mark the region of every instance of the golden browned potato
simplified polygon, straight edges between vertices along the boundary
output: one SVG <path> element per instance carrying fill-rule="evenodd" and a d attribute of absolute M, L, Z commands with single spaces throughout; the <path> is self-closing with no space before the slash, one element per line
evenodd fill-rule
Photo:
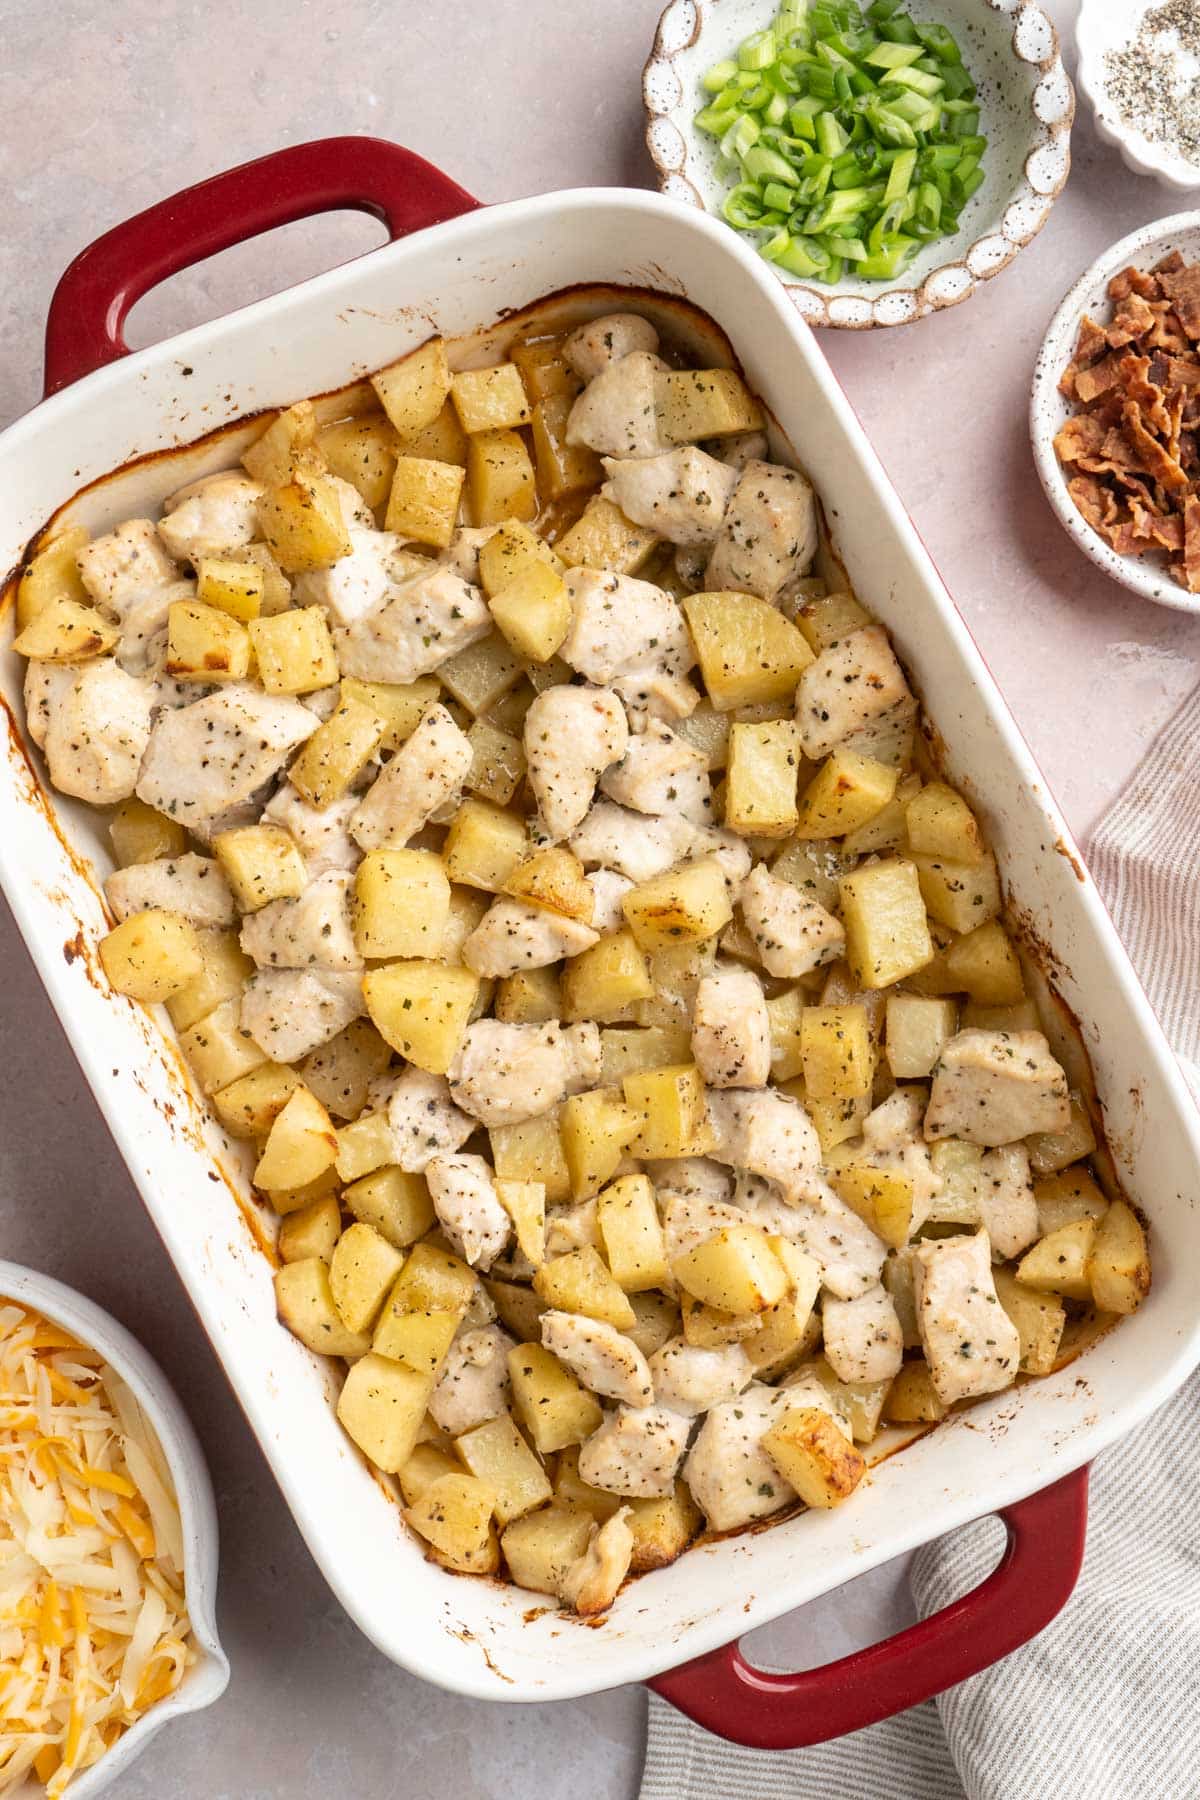
<path fill-rule="evenodd" d="M 791 697 L 801 674 L 815 658 L 800 632 L 774 607 L 756 596 L 730 591 L 696 593 L 685 598 L 682 603 L 710 700 L 719 711 Z"/>
<path fill-rule="evenodd" d="M 472 971 L 425 959 L 414 959 L 369 969 L 362 983 L 368 1014 L 386 1042 L 407 1059 L 431 1073 L 444 1074 L 448 1070 L 461 1043 L 478 994 L 479 979 Z"/>
<path fill-rule="evenodd" d="M 402 438 L 410 437 L 428 427 L 437 419 L 450 392 L 451 379 L 444 340 L 434 337 L 408 355 L 372 376 L 372 384 L 391 423 Z"/>
<path fill-rule="evenodd" d="M 184 916 L 160 909 L 148 909 L 125 920 L 101 940 L 98 948 L 101 964 L 113 989 L 148 1004 L 163 1002 L 179 992 L 202 972 L 203 960 L 196 930 Z"/>
<path fill-rule="evenodd" d="M 809 1406 L 791 1406 L 763 1437 L 762 1444 L 782 1474 L 809 1507 L 828 1508 L 844 1502 L 860 1483 L 867 1468 L 864 1458 L 825 1410 Z"/>

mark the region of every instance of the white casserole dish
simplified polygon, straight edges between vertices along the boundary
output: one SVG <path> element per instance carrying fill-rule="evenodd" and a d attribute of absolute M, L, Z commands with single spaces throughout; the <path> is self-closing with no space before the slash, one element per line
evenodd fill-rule
<path fill-rule="evenodd" d="M 270 1266 L 246 1220 L 246 1163 L 193 1097 L 177 1057 L 145 1010 L 108 992 L 91 949 L 106 925 L 94 882 L 110 865 L 102 821 L 80 804 L 42 798 L 40 764 L 22 741 L 19 665 L 3 620 L 0 683 L 13 720 L 0 773 L 0 878 L 43 980 L 138 1186 L 318 1563 L 349 1613 L 385 1654 L 422 1677 L 473 1697 L 526 1701 L 571 1697 L 672 1669 L 956 1525 L 1019 1501 L 1076 1470 L 1160 1403 L 1200 1360 L 1200 1326 L 1190 1273 L 1200 1255 L 1200 1131 L 1179 1072 L 1054 804 L 963 623 L 810 333 L 771 274 L 723 225 L 651 193 L 601 189 L 544 196 L 476 211 L 101 370 L 50 399 L 0 437 L 0 568 L 15 565 L 32 533 L 89 481 L 257 410 L 332 388 L 393 359 L 434 331 L 458 336 L 575 283 L 626 284 L 688 298 L 726 328 L 752 385 L 765 396 L 821 495 L 839 552 L 858 591 L 888 627 L 943 738 L 948 769 L 982 811 L 1025 929 L 1044 946 L 1093 1062 L 1119 1179 L 1152 1221 L 1155 1289 L 1145 1307 L 1064 1372 L 1003 1394 L 944 1425 L 877 1469 L 850 1506 L 693 1549 L 674 1565 L 628 1585 L 599 1630 L 564 1618 L 518 1589 L 449 1574 L 429 1563 L 334 1420 L 331 1376 L 275 1321 Z M 99 245 L 81 260 L 55 311 L 63 333 L 87 324 L 66 315 L 91 280 L 91 301 L 105 300 L 101 333 L 118 330 L 124 306 L 163 272 L 281 218 L 352 200 L 344 187 L 249 212 L 240 229 L 214 225 L 213 199 L 226 177 L 195 191 L 210 228 L 191 234 L 179 199 L 137 221 L 143 247 L 169 223 L 177 250 L 117 293 Z M 249 431 L 177 459 L 144 461 L 74 503 L 67 516 L 97 527 L 155 505 L 183 480 L 232 460 Z M 948 1667 L 872 1696 L 869 1717 L 892 1711 L 970 1671 Z M 471 203 L 446 182 L 402 223 L 425 223 Z M 760 1732 L 754 1741 L 797 1742 L 829 1734 L 818 1719 L 804 1738 Z M 974 1654 L 973 1669 L 1022 1640 L 1002 1628 L 991 1656 Z M 1044 1557 L 1078 1558 L 1079 1532 Z"/>

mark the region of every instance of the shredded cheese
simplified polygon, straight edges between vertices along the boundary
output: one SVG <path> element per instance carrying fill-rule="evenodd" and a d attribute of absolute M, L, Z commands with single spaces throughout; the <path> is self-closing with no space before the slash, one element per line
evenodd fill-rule
<path fill-rule="evenodd" d="M 68 1792 L 73 1775 L 90 1766 L 150 1707 L 175 1690 L 194 1658 L 184 1595 L 182 1528 L 168 1469 L 152 1428 L 130 1390 L 99 1355 L 19 1305 L 0 1301 L 0 1735 L 0 1797 L 36 1780 L 51 1800 Z"/>

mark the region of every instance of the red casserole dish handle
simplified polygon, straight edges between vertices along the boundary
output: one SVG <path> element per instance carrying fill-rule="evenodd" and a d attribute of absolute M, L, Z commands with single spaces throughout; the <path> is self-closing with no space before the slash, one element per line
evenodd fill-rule
<path fill-rule="evenodd" d="M 156 204 L 105 233 L 76 257 L 57 284 L 49 311 L 46 334 L 44 392 L 46 397 L 128 352 L 122 329 L 130 308 L 151 288 L 183 269 L 268 230 L 326 211 L 349 209 L 371 213 L 385 224 L 393 240 L 476 208 L 480 203 L 422 157 L 388 141 L 367 137 L 340 136 L 289 147 L 211 177 Z"/>
<path fill-rule="evenodd" d="M 650 1681 L 651 1688 L 708 1731 L 746 1747 L 779 1750 L 818 1744 L 873 1724 L 922 1702 L 996 1663 L 1039 1633 L 1062 1609 L 1074 1588 L 1082 1561 L 1086 1534 L 1088 1470 L 1084 1468 L 999 1514 L 1007 1529 L 1007 1545 L 998 1566 L 979 1586 L 947 1607 L 885 1641 L 816 1669 L 779 1675 L 758 1670 L 748 1663 L 734 1642 Z"/>

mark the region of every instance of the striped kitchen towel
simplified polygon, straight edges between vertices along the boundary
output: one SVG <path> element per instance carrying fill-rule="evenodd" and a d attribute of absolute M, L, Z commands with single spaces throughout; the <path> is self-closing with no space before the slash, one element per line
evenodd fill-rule
<path fill-rule="evenodd" d="M 736 1748 L 705 1732 L 652 1694 L 642 1800 L 915 1800 L 1194 1800 L 1200 1795 L 1200 1736 L 1194 1724 L 1200 1679 L 1200 1374 L 1145 1424 L 1099 1459 L 1093 1469 L 1087 1551 L 1078 1587 L 1066 1609 L 1039 1637 L 994 1667 L 920 1708 L 826 1745 L 783 1754 Z M 1200 693 L 1199 688 L 1179 710 L 1090 839 L 1089 866 L 1198 1099 L 1200 1089 Z M 984 1519 L 918 1551 L 909 1574 L 915 1610 L 925 1617 L 979 1584 L 994 1565 L 1004 1536 L 998 1519 Z"/>

